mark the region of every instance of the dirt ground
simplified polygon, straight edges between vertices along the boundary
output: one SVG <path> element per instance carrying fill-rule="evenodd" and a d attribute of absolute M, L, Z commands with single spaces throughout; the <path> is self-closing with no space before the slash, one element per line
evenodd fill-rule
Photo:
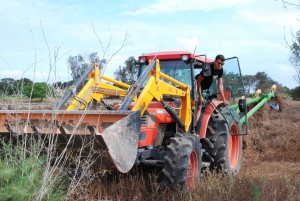
<path fill-rule="evenodd" d="M 300 101 L 285 101 L 281 112 L 279 112 L 272 110 L 266 105 L 256 114 L 249 119 L 249 126 L 248 135 L 244 137 L 244 145 L 241 174 L 250 175 L 263 175 L 268 178 L 271 179 L 284 176 L 293 177 L 298 177 L 300 181 Z"/>

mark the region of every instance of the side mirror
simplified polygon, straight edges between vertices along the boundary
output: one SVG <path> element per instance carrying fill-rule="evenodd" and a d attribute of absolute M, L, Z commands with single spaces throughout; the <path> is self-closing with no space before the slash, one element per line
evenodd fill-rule
<path fill-rule="evenodd" d="M 246 106 L 247 108 L 246 104 L 246 100 L 242 98 L 243 99 L 239 99 L 238 104 L 238 105 L 240 112 L 245 112 L 246 110 Z"/>

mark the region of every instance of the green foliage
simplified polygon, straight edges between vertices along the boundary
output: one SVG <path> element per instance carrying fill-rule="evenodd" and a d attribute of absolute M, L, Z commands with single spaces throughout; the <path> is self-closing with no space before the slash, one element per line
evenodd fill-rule
<path fill-rule="evenodd" d="M 15 80 L 12 78 L 3 78 L 2 80 L 1 78 L 0 89 L 3 93 L 5 95 L 12 95 L 13 93 L 12 94 L 13 90 L 12 90 Z"/>
<path fill-rule="evenodd" d="M 251 191 L 251 198 L 253 199 L 250 199 L 254 201 L 258 201 L 260 200 L 260 196 L 261 192 L 260 187 L 255 184 L 252 184 Z"/>
<path fill-rule="evenodd" d="M 246 94 L 249 95 L 255 91 L 256 89 L 256 80 L 255 76 L 251 75 L 244 75 L 243 78 L 245 89 Z"/>
<path fill-rule="evenodd" d="M 43 171 L 45 160 L 44 158 L 26 154 L 24 150 L 20 146 L 14 145 L 11 143 L 6 143 L 1 140 L 0 143 L 1 150 L 0 153 L 0 200 L 6 201 L 7 200 L 34 200 L 38 193 L 42 185 Z M 55 181 L 47 190 L 47 192 L 44 197 L 44 200 L 63 200 L 65 193 L 62 188 L 59 181 Z"/>
<path fill-rule="evenodd" d="M 48 89 L 48 85 L 44 82 L 38 82 L 36 83 L 32 84 L 34 85 L 29 85 L 24 88 L 24 94 L 28 97 L 32 99 L 36 98 L 40 98 L 42 102 L 43 98 L 46 98 L 46 96 Z"/>
<path fill-rule="evenodd" d="M 291 95 L 292 96 L 294 100 L 296 100 L 300 101 L 300 86 L 299 86 L 297 87 L 296 87 L 290 91 Z"/>
<path fill-rule="evenodd" d="M 223 74 L 223 78 L 224 86 L 225 90 L 227 90 L 231 91 L 232 95 L 234 95 L 236 97 L 240 96 L 239 97 L 244 95 L 243 92 L 243 88 L 242 83 L 240 78 L 240 74 L 236 74 L 231 72 L 227 73 L 225 73 Z"/>
<path fill-rule="evenodd" d="M 280 97 L 281 97 L 286 100 L 292 100 L 293 98 L 291 94 L 289 93 L 291 92 L 288 92 L 284 93 L 280 93 Z"/>
<path fill-rule="evenodd" d="M 3 95 L 22 95 L 24 87 L 25 87 L 32 84 L 33 83 L 30 79 L 26 78 L 23 78 L 19 80 L 15 80 L 12 78 L 2 78 L 0 84 L 0 91 L 1 91 Z"/>
<path fill-rule="evenodd" d="M 271 87 L 271 86 L 275 84 L 277 86 L 276 90 L 278 93 L 282 93 L 284 94 L 289 92 L 288 88 L 275 81 L 264 72 L 259 72 L 254 75 L 244 75 L 243 77 L 245 89 L 246 94 L 249 96 L 249 95 L 254 93 L 257 89 L 261 89 L 263 93 L 268 93 Z"/>
<path fill-rule="evenodd" d="M 137 78 L 138 69 L 136 67 L 136 59 L 132 56 L 131 56 L 124 62 L 125 66 L 119 66 L 119 67 L 114 73 L 115 79 L 128 84 L 131 84 L 135 82 Z"/>
<path fill-rule="evenodd" d="M 258 72 L 258 74 L 257 72 L 255 76 L 256 82 L 256 90 L 259 89 L 263 90 L 261 91 L 265 91 L 267 92 L 270 88 L 275 82 L 275 81 L 270 78 L 265 72 Z"/>

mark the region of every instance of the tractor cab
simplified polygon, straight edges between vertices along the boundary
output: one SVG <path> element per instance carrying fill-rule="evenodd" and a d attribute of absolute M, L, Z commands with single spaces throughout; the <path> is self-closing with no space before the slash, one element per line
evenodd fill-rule
<path fill-rule="evenodd" d="M 139 77 L 146 68 L 151 60 L 158 59 L 160 64 L 160 68 L 161 72 L 185 84 L 190 86 L 191 92 L 191 96 L 192 100 L 197 101 L 196 83 L 195 78 L 201 71 L 207 71 L 211 62 L 213 62 L 213 60 L 206 57 L 206 55 L 195 55 L 190 52 L 182 51 L 173 51 L 171 52 L 164 52 L 144 54 L 138 58 L 139 64 L 139 71 L 138 75 Z M 245 97 L 244 87 L 240 68 L 238 58 L 236 57 L 225 59 L 225 63 L 223 69 L 223 78 L 224 92 L 225 98 L 229 103 L 231 105 L 238 104 L 239 100 Z M 215 97 L 219 100 L 222 100 L 218 92 L 217 83 L 217 79 L 214 79 L 214 83 L 213 83 L 208 91 L 211 97 Z M 145 81 L 142 86 L 146 83 Z"/>
<path fill-rule="evenodd" d="M 203 56 L 195 56 L 191 52 L 183 51 L 172 51 L 170 52 L 162 52 L 145 54 L 138 57 L 139 65 L 139 77 L 145 69 L 151 60 L 158 59 L 160 64 L 160 71 L 165 74 L 171 77 L 175 80 L 177 80 L 185 84 L 190 86 L 191 92 L 191 96 L 192 100 L 196 100 L 196 91 L 195 76 L 200 73 L 202 66 L 207 62 L 211 62 L 212 60 L 207 58 Z M 173 85 L 175 83 L 168 82 Z"/>

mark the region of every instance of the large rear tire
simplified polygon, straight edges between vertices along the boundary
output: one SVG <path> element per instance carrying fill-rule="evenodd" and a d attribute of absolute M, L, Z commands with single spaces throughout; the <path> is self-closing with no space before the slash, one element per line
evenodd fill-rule
<path fill-rule="evenodd" d="M 195 189 L 196 184 L 201 172 L 201 157 L 202 159 L 200 139 L 199 136 L 188 134 L 177 133 L 175 137 L 171 138 L 171 142 L 167 147 L 167 152 L 164 158 L 165 162 L 164 167 L 160 174 L 160 183 L 164 185 L 173 189 L 179 188 L 185 191 L 191 191 Z"/>
<path fill-rule="evenodd" d="M 221 108 L 222 114 L 217 110 L 214 111 L 209 121 L 206 133 L 206 137 L 203 139 L 201 139 L 202 145 L 205 150 L 203 154 L 203 161 L 210 162 L 210 170 L 220 172 L 224 172 L 227 174 L 237 174 L 239 171 L 241 166 L 242 148 L 242 136 L 233 136 L 239 134 L 240 130 L 238 124 L 232 116 L 237 114 L 233 112 L 230 113 L 227 108 Z M 230 131 L 233 135 L 230 135 Z M 227 120 L 226 122 L 225 117 Z"/>

